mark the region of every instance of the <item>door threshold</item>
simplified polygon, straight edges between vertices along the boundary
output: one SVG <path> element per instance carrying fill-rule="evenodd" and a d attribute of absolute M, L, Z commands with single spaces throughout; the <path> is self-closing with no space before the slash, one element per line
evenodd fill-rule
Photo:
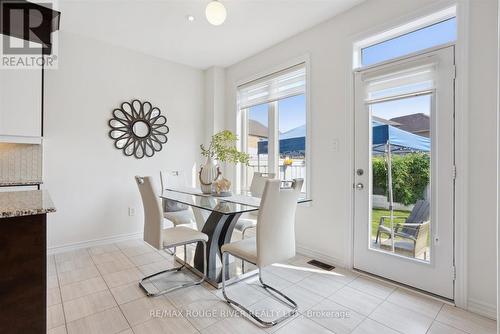
<path fill-rule="evenodd" d="M 396 287 L 401 288 L 407 291 L 415 293 L 419 295 L 433 299 L 447 304 L 452 306 L 456 306 L 454 300 L 436 294 L 408 285 L 380 276 L 367 272 L 354 268 L 351 269 L 362 276 L 368 277 L 381 282 L 392 285 Z"/>

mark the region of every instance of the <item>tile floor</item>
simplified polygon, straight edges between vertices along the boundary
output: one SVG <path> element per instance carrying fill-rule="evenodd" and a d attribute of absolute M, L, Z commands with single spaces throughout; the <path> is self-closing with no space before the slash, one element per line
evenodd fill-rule
<path fill-rule="evenodd" d="M 328 272 L 306 265 L 307 258 L 299 255 L 287 263 L 277 265 L 267 268 L 263 274 L 264 280 L 285 292 L 300 305 L 298 315 L 277 327 L 262 329 L 240 316 L 222 300 L 222 293 L 207 284 L 180 290 L 157 298 L 148 298 L 138 286 L 138 281 L 144 276 L 174 266 L 173 258 L 165 252 L 158 252 L 138 239 L 114 244 L 106 245 L 50 256 L 48 260 L 48 296 L 47 300 L 48 334 L 90 334 L 94 333 L 113 334 L 169 333 L 236 334 L 268 333 L 287 334 L 312 333 L 325 334 L 374 334 L 393 333 L 416 334 L 481 334 L 496 333 L 496 322 L 390 285 L 341 269 Z M 255 277 L 229 287 L 228 293 L 235 299 L 249 305 L 251 309 L 265 316 L 280 315 L 280 311 L 286 311 L 281 304 L 268 297 L 258 285 L 258 281 Z M 150 283 L 150 289 L 161 288 L 161 279 Z M 175 279 L 184 280 L 188 275 L 176 274 Z M 270 310 L 279 312 L 271 314 Z"/>

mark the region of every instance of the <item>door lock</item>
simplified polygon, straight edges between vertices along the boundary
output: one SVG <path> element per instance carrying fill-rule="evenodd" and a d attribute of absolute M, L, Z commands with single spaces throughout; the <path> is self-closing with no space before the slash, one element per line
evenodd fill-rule
<path fill-rule="evenodd" d="M 355 188 L 358 190 L 362 190 L 364 189 L 364 185 L 361 183 L 359 183 L 355 185 Z"/>

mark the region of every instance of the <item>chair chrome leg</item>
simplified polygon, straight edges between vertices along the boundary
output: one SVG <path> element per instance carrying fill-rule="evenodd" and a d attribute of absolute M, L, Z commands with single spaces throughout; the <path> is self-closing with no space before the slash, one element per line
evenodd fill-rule
<path fill-rule="evenodd" d="M 259 280 L 261 284 L 264 288 L 272 297 L 291 308 L 291 311 L 276 319 L 272 321 L 266 321 L 258 317 L 246 307 L 228 297 L 226 291 L 226 269 L 227 253 L 223 251 L 222 256 L 222 292 L 225 299 L 228 304 L 232 304 L 241 310 L 245 313 L 250 316 L 261 325 L 265 327 L 271 327 L 276 325 L 282 322 L 296 314 L 298 307 L 297 303 L 287 296 L 278 290 L 268 285 L 263 282 L 261 273 L 261 269 L 259 267 Z M 286 301 L 276 297 L 275 294 L 277 294 L 285 299 Z M 271 293 L 270 291 L 275 292 Z"/>
<path fill-rule="evenodd" d="M 201 284 L 205 281 L 207 273 L 206 252 L 206 243 L 203 239 L 197 242 L 202 242 L 203 246 L 204 256 L 204 271 L 202 277 L 199 281 L 194 281 L 186 282 L 182 284 L 166 289 L 154 293 L 147 290 L 148 289 L 144 286 L 144 282 L 154 277 L 165 273 L 172 272 L 177 272 L 182 270 L 185 266 L 185 264 L 178 267 L 172 268 L 162 271 L 156 273 L 145 277 L 139 282 L 139 286 L 146 292 L 147 296 L 152 297 L 156 297 L 179 289 L 192 286 Z M 186 244 L 184 244 L 184 264 L 186 262 Z"/>

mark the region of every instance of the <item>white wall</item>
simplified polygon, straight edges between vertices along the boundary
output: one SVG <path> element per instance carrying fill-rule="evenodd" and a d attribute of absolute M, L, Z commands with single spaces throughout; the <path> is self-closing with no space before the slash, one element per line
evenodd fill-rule
<path fill-rule="evenodd" d="M 142 205 L 133 177 L 137 175 L 150 175 L 158 177 L 159 169 L 191 171 L 194 163 L 199 161 L 199 145 L 204 140 L 204 75 L 202 71 L 78 36 L 62 31 L 59 35 L 59 69 L 46 71 L 44 158 L 44 188 L 49 190 L 58 211 L 48 217 L 48 248 L 84 241 L 134 233 L 142 230 Z M 167 118 L 167 124 L 170 128 L 169 140 L 162 150 L 153 157 L 140 160 L 124 156 L 122 152 L 114 148 L 113 142 L 108 136 L 108 122 L 115 107 L 134 98 L 151 101 Z M 132 217 L 128 217 L 128 207 L 134 207 L 138 213 Z"/>
<path fill-rule="evenodd" d="M 352 59 L 352 43 L 360 34 L 391 22 L 400 22 L 405 16 L 421 10 L 427 4 L 435 5 L 437 1 L 419 0 L 391 0 L 373 0 L 364 3 L 330 20 L 226 69 L 226 127 L 236 130 L 235 85 L 240 81 L 273 68 L 292 59 L 306 55 L 310 57 L 311 167 L 311 188 L 312 206 L 298 209 L 297 228 L 297 240 L 300 249 L 345 266 L 349 255 L 350 224 L 352 220 L 351 203 L 352 185 L 350 181 L 352 154 L 351 146 L 353 133 L 350 121 L 352 117 L 349 100 L 351 92 L 349 67 Z M 471 42 L 469 63 L 471 74 L 469 82 L 470 96 L 469 142 L 471 153 L 469 158 L 470 184 L 468 264 L 468 300 L 476 304 L 475 310 L 486 314 L 495 310 L 496 270 L 495 232 L 495 163 L 496 151 L 494 143 L 495 134 L 496 82 L 496 0 L 472 1 L 470 16 L 470 36 Z M 338 151 L 334 150 L 334 141 L 338 141 Z M 478 309 L 478 304 L 484 306 L 483 310 Z"/>

